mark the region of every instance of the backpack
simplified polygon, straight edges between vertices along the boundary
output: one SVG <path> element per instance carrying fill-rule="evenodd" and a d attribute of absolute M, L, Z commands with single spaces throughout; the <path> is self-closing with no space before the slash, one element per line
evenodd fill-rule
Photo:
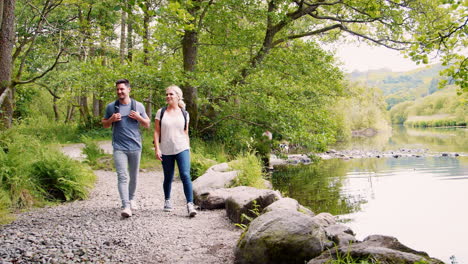
<path fill-rule="evenodd" d="M 118 98 L 115 102 L 114 107 L 114 113 L 120 113 L 120 102 Z M 136 111 L 136 102 L 132 97 L 131 100 L 131 111 Z"/>
<path fill-rule="evenodd" d="M 187 111 L 185 109 L 181 108 L 181 111 L 183 115 L 184 119 L 184 131 L 187 130 Z M 161 127 L 162 122 L 161 122 L 165 112 L 167 108 L 168 107 L 162 107 L 161 110 L 159 122 Z M 159 142 L 161 142 L 161 131 L 162 131 L 160 128 Z"/>

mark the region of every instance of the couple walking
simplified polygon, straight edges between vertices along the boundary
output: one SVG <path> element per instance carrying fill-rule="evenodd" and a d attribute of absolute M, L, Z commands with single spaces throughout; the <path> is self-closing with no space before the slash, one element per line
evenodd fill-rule
<path fill-rule="evenodd" d="M 142 143 L 139 126 L 149 128 L 151 122 L 146 113 L 143 104 L 130 98 L 131 87 L 128 79 L 121 79 L 116 81 L 117 100 L 107 105 L 105 115 L 102 123 L 105 128 L 112 127 L 113 131 L 112 141 L 114 162 L 118 180 L 118 189 L 122 204 L 121 216 L 126 217 L 132 216 L 132 211 L 137 209 L 135 193 L 136 189 L 141 155 Z M 155 153 L 156 158 L 162 162 L 164 177 L 163 187 L 165 196 L 164 211 L 172 211 L 171 196 L 171 187 L 174 176 L 175 164 L 177 162 L 187 203 L 187 211 L 190 218 L 197 214 L 193 202 L 192 182 L 190 176 L 190 150 L 188 131 L 189 116 L 185 109 L 182 91 L 178 86 L 172 85 L 166 88 L 166 98 L 167 106 L 158 110 L 155 119 L 154 141 Z"/>

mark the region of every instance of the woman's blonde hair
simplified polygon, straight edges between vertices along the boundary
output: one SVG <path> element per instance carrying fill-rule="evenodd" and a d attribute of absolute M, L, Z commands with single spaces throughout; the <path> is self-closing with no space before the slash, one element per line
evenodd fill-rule
<path fill-rule="evenodd" d="M 181 89 L 181 88 L 176 85 L 171 85 L 166 88 L 166 92 L 170 89 L 174 91 L 178 97 L 179 98 L 178 102 L 178 106 L 183 109 L 185 109 L 186 105 L 184 101 L 183 100 L 183 93 Z"/>

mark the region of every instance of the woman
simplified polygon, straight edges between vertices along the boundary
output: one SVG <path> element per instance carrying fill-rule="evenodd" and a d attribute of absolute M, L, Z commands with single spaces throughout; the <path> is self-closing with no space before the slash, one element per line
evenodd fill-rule
<path fill-rule="evenodd" d="M 183 101 L 183 94 L 180 88 L 174 84 L 166 88 L 166 98 L 167 106 L 158 110 L 155 119 L 154 141 L 155 147 L 156 158 L 162 161 L 164 176 L 163 186 L 165 198 L 164 211 L 172 211 L 172 205 L 170 199 L 172 181 L 174 176 L 175 162 L 177 163 L 187 203 L 187 210 L 190 217 L 194 217 L 197 213 L 194 207 L 192 185 L 190 174 L 190 158 L 188 128 L 189 116 L 185 109 L 185 104 Z"/>

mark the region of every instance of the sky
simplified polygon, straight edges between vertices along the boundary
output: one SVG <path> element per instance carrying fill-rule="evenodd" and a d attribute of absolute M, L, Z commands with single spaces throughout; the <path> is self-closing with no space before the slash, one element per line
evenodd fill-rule
<path fill-rule="evenodd" d="M 339 44 L 329 47 L 331 49 L 336 49 L 336 57 L 343 63 L 342 67 L 345 72 L 360 71 L 365 71 L 386 68 L 396 72 L 409 71 L 417 68 L 424 67 L 424 65 L 417 65 L 408 58 L 406 58 L 398 51 L 392 50 L 382 47 L 376 47 L 370 46 L 364 43 L 350 43 L 346 44 Z"/>

